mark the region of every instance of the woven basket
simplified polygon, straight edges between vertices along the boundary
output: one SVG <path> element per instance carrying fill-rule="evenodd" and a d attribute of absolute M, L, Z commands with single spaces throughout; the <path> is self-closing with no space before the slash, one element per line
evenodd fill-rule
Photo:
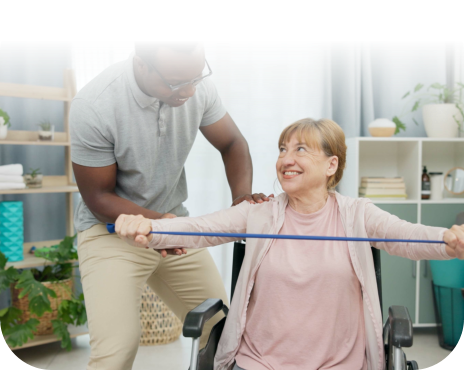
<path fill-rule="evenodd" d="M 29 311 L 29 300 L 27 296 L 20 299 L 18 296 L 21 292 L 21 289 L 16 289 L 13 285 L 11 288 L 13 307 L 20 309 L 23 313 L 19 322 L 23 323 L 27 321 L 31 318 L 35 318 L 39 320 L 39 324 L 34 335 L 47 335 L 53 333 L 52 320 L 57 318 L 58 314 L 58 308 L 62 300 L 71 299 L 73 282 L 70 278 L 59 282 L 43 282 L 42 284 L 46 287 L 56 292 L 57 298 L 49 297 L 52 310 L 52 312 L 46 312 L 40 317 L 36 317 L 36 315 L 31 315 Z"/>
<path fill-rule="evenodd" d="M 139 344 L 142 346 L 166 344 L 174 341 L 179 338 L 182 331 L 182 323 L 177 317 L 151 289 L 148 285 L 145 285 L 142 295 L 140 314 L 140 320 L 142 329 L 142 333 Z"/>

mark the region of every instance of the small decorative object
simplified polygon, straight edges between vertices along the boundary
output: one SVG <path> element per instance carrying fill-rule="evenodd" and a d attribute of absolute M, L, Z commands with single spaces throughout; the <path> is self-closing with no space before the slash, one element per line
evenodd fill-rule
<path fill-rule="evenodd" d="M 443 172 L 429 172 L 430 178 L 430 188 L 431 186 L 430 200 L 442 200 L 443 198 Z"/>
<path fill-rule="evenodd" d="M 456 167 L 451 169 L 446 173 L 445 178 L 444 185 L 446 190 L 450 193 L 456 195 L 464 194 L 464 168 Z"/>
<path fill-rule="evenodd" d="M 23 201 L 4 201 L 0 203 L 0 251 L 12 262 L 21 261 L 24 259 L 23 254 L 24 230 L 23 232 Z"/>
<path fill-rule="evenodd" d="M 401 99 L 409 98 L 407 104 L 400 115 L 394 117 L 393 120 L 397 126 L 397 130 L 395 134 L 407 128 L 401 120 L 405 115 L 415 112 L 422 107 L 424 126 L 428 137 L 439 138 L 456 138 L 464 129 L 463 119 L 464 117 L 464 104 L 462 98 L 464 88 L 464 84 L 458 82 L 455 88 L 451 89 L 446 86 L 439 83 L 435 83 L 431 85 L 424 91 L 423 89 L 424 85 L 420 84 L 416 85 L 412 92 L 407 92 Z M 408 111 L 404 109 L 410 106 L 412 103 L 412 108 Z M 413 118 L 414 123 L 418 126 L 418 122 Z"/>
<path fill-rule="evenodd" d="M 0 310 L 1 331 L 8 345 L 12 348 L 20 348 L 36 335 L 44 334 L 53 332 L 61 341 L 61 346 L 69 351 L 72 348 L 68 325 L 80 326 L 86 324 L 87 318 L 83 294 L 75 296 L 72 286 L 74 271 L 78 266 L 72 263 L 78 258 L 76 249 L 74 245 L 76 235 L 72 237 L 67 236 L 57 245 L 47 248 L 40 248 L 35 251 L 36 257 L 43 258 L 54 263 L 41 269 L 29 269 L 17 270 L 13 267 L 6 268 L 7 259 L 4 254 L 0 252 L 0 293 L 9 288 L 11 289 L 13 305 Z"/>
<path fill-rule="evenodd" d="M 0 109 L 0 140 L 6 139 L 8 133 L 8 129 L 11 125 L 10 122 L 10 118 L 8 114 L 4 111 Z"/>
<path fill-rule="evenodd" d="M 24 180 L 28 188 L 40 188 L 42 187 L 43 175 L 39 172 L 41 168 L 36 168 L 38 169 L 30 169 L 31 173 L 27 174 L 24 175 Z"/>
<path fill-rule="evenodd" d="M 39 129 L 38 133 L 39 141 L 53 141 L 54 139 L 54 125 L 53 125 L 48 121 L 43 121 L 38 125 Z"/>
<path fill-rule="evenodd" d="M 177 317 L 165 304 L 151 289 L 147 284 L 146 284 L 142 293 L 140 313 L 140 320 L 142 329 L 142 333 L 139 344 L 144 346 L 151 345 L 157 345 L 170 343 L 178 339 L 182 331 L 182 323 Z"/>
<path fill-rule="evenodd" d="M 396 127 L 395 123 L 388 119 L 382 118 L 375 120 L 369 124 L 368 129 L 370 133 L 373 137 L 390 137 L 395 134 L 396 128 Z"/>

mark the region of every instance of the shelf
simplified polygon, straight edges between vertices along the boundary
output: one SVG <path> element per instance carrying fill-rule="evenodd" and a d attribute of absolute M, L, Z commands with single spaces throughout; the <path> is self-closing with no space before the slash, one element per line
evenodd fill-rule
<path fill-rule="evenodd" d="M 23 248 L 24 260 L 16 262 L 9 262 L 6 264 L 6 268 L 13 267 L 19 269 L 31 268 L 49 265 L 56 264 L 45 259 L 36 257 L 32 254 L 28 253 L 32 246 L 34 246 L 38 249 L 44 247 L 48 247 L 59 244 L 63 240 L 49 240 L 51 241 L 32 242 L 24 243 Z M 78 262 L 75 260 L 71 260 L 67 262 Z"/>
<path fill-rule="evenodd" d="M 421 200 L 421 204 L 464 204 L 464 198 L 444 198 L 446 199 L 438 200 Z"/>
<path fill-rule="evenodd" d="M 464 138 L 439 138 L 417 137 L 356 137 L 357 140 L 362 141 L 375 141 L 389 142 L 402 141 L 412 141 L 417 142 L 421 141 L 428 142 L 464 142 Z"/>
<path fill-rule="evenodd" d="M 35 346 L 60 341 L 54 333 L 49 335 L 45 335 L 35 336 L 34 339 L 30 340 L 22 346 L 18 347 L 10 348 L 12 350 L 17 350 Z M 77 327 L 73 326 L 69 326 L 68 328 L 71 338 L 75 338 L 75 337 L 88 334 L 88 326 L 81 326 Z"/>
<path fill-rule="evenodd" d="M 70 143 L 68 139 L 68 134 L 64 132 L 54 132 L 54 141 L 38 141 L 38 131 L 34 131 L 8 130 L 7 138 L 3 140 L 0 140 L 0 145 L 31 145 L 54 146 L 70 146 Z"/>
<path fill-rule="evenodd" d="M 418 204 L 419 201 L 417 200 L 374 200 L 370 199 L 372 200 L 374 204 Z"/>
<path fill-rule="evenodd" d="M 25 98 L 40 99 L 62 101 L 68 102 L 72 101 L 72 97 L 69 93 L 69 91 L 64 88 L 20 84 L 0 82 L 0 96 L 14 97 Z"/>
<path fill-rule="evenodd" d="M 31 194 L 54 193 L 71 193 L 79 191 L 77 185 L 73 184 L 70 185 L 66 182 L 68 181 L 66 176 L 43 176 L 43 184 L 42 188 L 10 189 L 4 190 L 0 190 L 0 194 Z"/>

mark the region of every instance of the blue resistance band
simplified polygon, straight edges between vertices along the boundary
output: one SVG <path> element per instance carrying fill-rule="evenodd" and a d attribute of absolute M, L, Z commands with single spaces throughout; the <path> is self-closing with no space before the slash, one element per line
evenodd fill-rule
<path fill-rule="evenodd" d="M 151 230 L 151 234 L 179 235 L 184 236 L 195 236 L 218 237 L 227 237 L 244 239 L 249 238 L 274 239 L 286 239 L 309 240 L 320 240 L 343 241 L 375 242 L 387 242 L 410 243 L 416 243 L 445 244 L 445 241 L 427 240 L 419 240 L 397 239 L 360 238 L 348 237 L 318 236 L 292 235 L 266 234 L 257 234 L 235 233 L 211 233 L 189 232 L 180 232 L 172 231 L 166 232 L 162 231 L 156 232 Z M 115 225 L 108 223 L 107 226 L 108 233 L 115 233 Z"/>

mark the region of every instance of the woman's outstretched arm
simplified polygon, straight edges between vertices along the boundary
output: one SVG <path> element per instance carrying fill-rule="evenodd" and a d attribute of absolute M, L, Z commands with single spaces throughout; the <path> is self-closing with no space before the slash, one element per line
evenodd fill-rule
<path fill-rule="evenodd" d="M 447 229 L 438 227 L 434 227 L 411 223 L 403 220 L 381 209 L 369 201 L 365 206 L 365 224 L 367 233 L 369 238 L 404 239 L 438 240 L 440 241 L 444 240 L 444 236 Z M 403 257 L 414 260 L 429 259 L 443 260 L 454 258 L 453 250 L 445 244 L 402 243 L 384 243 L 378 242 L 373 244 L 374 247 L 385 250 L 389 254 Z"/>
<path fill-rule="evenodd" d="M 153 220 L 147 219 L 141 216 L 134 216 L 122 215 L 116 220 L 115 229 L 119 236 L 124 240 L 130 244 L 139 247 L 147 247 L 157 249 L 192 248 L 200 248 L 219 245 L 237 240 L 238 238 L 172 235 L 158 234 L 149 234 L 150 231 L 167 231 L 217 233 L 242 233 L 246 232 L 247 221 L 250 208 L 255 206 L 244 200 L 242 204 L 207 215 L 198 217 L 190 217 L 168 218 Z"/>

